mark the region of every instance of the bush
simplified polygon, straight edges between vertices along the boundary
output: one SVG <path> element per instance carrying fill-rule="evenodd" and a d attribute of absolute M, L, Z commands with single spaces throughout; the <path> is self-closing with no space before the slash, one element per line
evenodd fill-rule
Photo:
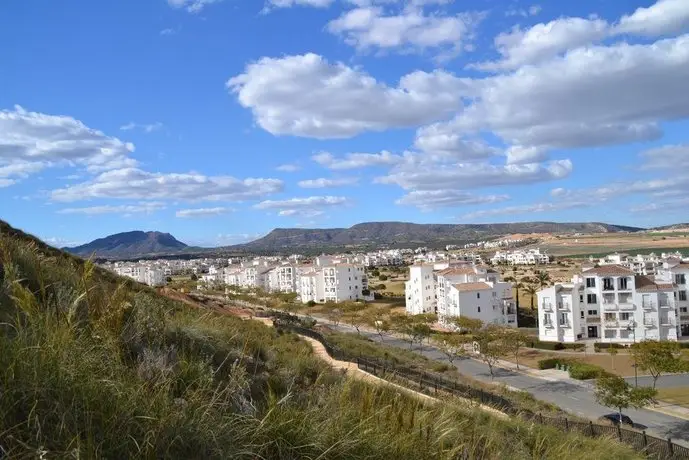
<path fill-rule="evenodd" d="M 564 343 L 563 345 L 565 349 L 569 350 L 578 351 L 583 351 L 585 348 L 585 344 L 581 343 Z"/>
<path fill-rule="evenodd" d="M 602 376 L 606 372 L 600 367 L 595 365 L 584 363 L 573 363 L 569 370 L 569 374 L 571 378 L 578 380 L 585 380 L 594 379 Z"/>
<path fill-rule="evenodd" d="M 380 281 L 386 281 L 388 280 L 388 276 L 386 275 L 380 275 L 379 278 Z"/>
<path fill-rule="evenodd" d="M 550 369 L 554 369 L 560 362 L 561 361 L 557 358 L 549 358 L 538 361 L 538 368 L 542 370 Z"/>
<path fill-rule="evenodd" d="M 559 342 L 543 342 L 538 340 L 534 340 L 527 345 L 528 347 L 533 348 L 547 350 L 561 350 L 565 349 L 565 345 Z"/>
<path fill-rule="evenodd" d="M 606 350 L 610 348 L 620 349 L 624 349 L 627 348 L 626 346 L 621 344 L 615 343 L 600 343 L 596 342 L 595 344 L 594 342 L 594 349 L 596 352 L 600 352 L 602 350 Z"/>
<path fill-rule="evenodd" d="M 307 302 L 307 306 L 311 308 L 315 306 L 316 306 L 316 302 L 312 300 L 311 300 Z"/>

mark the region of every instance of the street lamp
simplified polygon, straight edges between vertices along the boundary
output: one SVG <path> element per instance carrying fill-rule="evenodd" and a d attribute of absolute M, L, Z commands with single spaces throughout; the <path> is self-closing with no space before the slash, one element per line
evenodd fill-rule
<path fill-rule="evenodd" d="M 632 319 L 627 327 L 627 331 L 631 331 L 633 334 L 633 342 L 635 346 L 636 340 L 636 336 L 635 332 L 636 328 L 636 323 L 634 319 Z M 635 361 L 633 365 L 635 373 L 635 387 L 638 387 L 638 376 L 636 358 Z"/>

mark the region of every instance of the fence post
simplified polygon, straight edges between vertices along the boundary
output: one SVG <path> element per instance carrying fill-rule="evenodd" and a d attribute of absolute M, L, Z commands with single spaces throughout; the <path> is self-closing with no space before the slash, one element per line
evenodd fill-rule
<path fill-rule="evenodd" d="M 647 437 L 645 429 L 642 434 L 643 434 L 643 443 L 645 449 L 648 445 Z"/>
<path fill-rule="evenodd" d="M 435 390 L 434 392 L 437 397 L 438 389 L 438 383 L 437 378 L 434 382 Z"/>
<path fill-rule="evenodd" d="M 423 374 L 420 374 L 419 379 L 419 389 L 422 390 L 423 388 Z"/>
<path fill-rule="evenodd" d="M 541 424 L 545 423 L 543 421 L 543 416 L 540 412 L 538 415 L 540 425 Z"/>
<path fill-rule="evenodd" d="M 564 420 L 565 424 L 565 430 L 568 431 L 569 431 L 569 427 L 568 420 L 565 416 Z"/>
<path fill-rule="evenodd" d="M 668 443 L 668 448 L 671 455 L 674 455 L 674 449 L 672 441 L 673 440 L 669 437 L 667 441 Z"/>
<path fill-rule="evenodd" d="M 592 421 L 588 422 L 590 423 L 590 436 L 593 437 L 594 437 L 595 433 L 594 432 L 594 426 Z"/>
<path fill-rule="evenodd" d="M 617 428 L 618 438 L 621 442 L 622 438 L 622 435 L 621 424 L 622 423 L 617 424 Z"/>

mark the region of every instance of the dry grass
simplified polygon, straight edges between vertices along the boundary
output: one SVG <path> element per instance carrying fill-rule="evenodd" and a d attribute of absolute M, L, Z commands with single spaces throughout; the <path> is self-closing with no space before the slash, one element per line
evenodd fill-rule
<path fill-rule="evenodd" d="M 625 377 L 634 376 L 633 360 L 630 355 L 624 354 L 619 354 L 615 356 L 613 361 L 610 355 L 606 352 L 592 354 L 576 353 L 562 353 L 530 349 L 526 349 L 520 353 L 520 364 L 534 369 L 538 369 L 538 361 L 549 358 L 559 357 L 562 358 L 575 359 L 585 363 L 595 365 L 600 367 L 611 373 Z M 509 361 L 513 361 L 513 359 L 505 358 Z"/>
<path fill-rule="evenodd" d="M 685 407 L 689 408 L 689 387 L 677 387 L 675 388 L 662 388 L 658 389 L 658 394 L 657 399 L 661 401 Z"/>

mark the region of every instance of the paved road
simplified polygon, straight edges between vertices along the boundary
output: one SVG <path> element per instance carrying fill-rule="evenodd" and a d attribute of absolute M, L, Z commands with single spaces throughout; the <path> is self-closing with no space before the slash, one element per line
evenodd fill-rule
<path fill-rule="evenodd" d="M 674 375 L 661 375 L 657 382 L 656 388 L 689 387 L 689 374 L 678 374 Z M 653 381 L 652 377 L 646 376 L 638 376 L 638 386 L 653 386 Z M 627 377 L 626 380 L 633 385 L 635 381 L 634 377 Z"/>
<path fill-rule="evenodd" d="M 567 411 L 585 418 L 594 420 L 603 415 L 614 411 L 597 403 L 591 386 L 560 381 L 553 382 L 500 368 L 495 371 L 495 377 L 492 381 L 487 365 L 473 359 L 469 358 L 453 362 L 460 372 L 477 380 L 489 383 L 502 383 L 511 387 L 528 392 L 538 399 L 555 404 Z M 631 409 L 624 412 L 641 428 L 646 428 L 649 434 L 664 438 L 670 437 L 677 442 L 689 446 L 689 421 L 648 410 L 635 410 Z M 429 358 L 450 364 L 445 355 L 432 346 L 415 346 L 412 350 Z M 409 350 L 409 342 L 394 337 L 386 336 L 383 341 L 384 344 Z M 689 375 L 661 377 L 660 381 L 669 384 L 680 382 L 686 386 Z M 341 324 L 337 326 L 329 325 L 341 332 L 357 332 L 353 327 Z M 378 334 L 362 330 L 361 334 L 377 342 L 382 342 Z M 650 378 L 639 378 L 639 384 L 650 384 Z M 319 318 L 319 322 L 328 323 L 328 321 Z"/>

